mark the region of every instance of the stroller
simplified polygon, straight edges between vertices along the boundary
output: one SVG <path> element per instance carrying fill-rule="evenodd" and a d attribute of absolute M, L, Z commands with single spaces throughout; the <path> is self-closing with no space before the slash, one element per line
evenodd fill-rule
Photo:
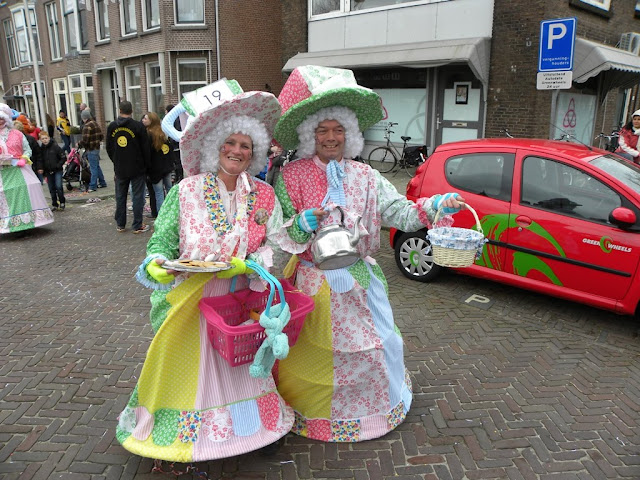
<path fill-rule="evenodd" d="M 89 164 L 86 153 L 85 151 L 81 154 L 79 148 L 72 148 L 68 155 L 63 174 L 63 178 L 66 182 L 66 187 L 68 191 L 72 191 L 74 187 L 73 187 L 72 182 L 79 182 L 78 188 L 84 192 L 88 191 L 91 176 Z"/>

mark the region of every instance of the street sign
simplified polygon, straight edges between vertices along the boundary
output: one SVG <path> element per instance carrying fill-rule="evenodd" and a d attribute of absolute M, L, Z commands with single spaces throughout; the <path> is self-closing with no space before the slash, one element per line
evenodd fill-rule
<path fill-rule="evenodd" d="M 545 20 L 541 22 L 539 57 L 539 72 L 556 71 L 571 71 L 573 68 L 575 38 L 577 18 L 565 18 L 563 19 Z"/>
<path fill-rule="evenodd" d="M 537 77 L 537 89 L 540 90 L 563 89 L 570 89 L 572 85 L 572 71 L 558 71 L 556 72 L 538 72 Z"/>

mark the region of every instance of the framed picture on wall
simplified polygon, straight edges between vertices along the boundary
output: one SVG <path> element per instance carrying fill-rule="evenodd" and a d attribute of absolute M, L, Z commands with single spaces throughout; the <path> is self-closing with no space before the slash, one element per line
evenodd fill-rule
<path fill-rule="evenodd" d="M 469 88 L 469 84 L 465 83 L 454 83 L 455 93 L 455 104 L 467 104 L 468 102 Z"/>

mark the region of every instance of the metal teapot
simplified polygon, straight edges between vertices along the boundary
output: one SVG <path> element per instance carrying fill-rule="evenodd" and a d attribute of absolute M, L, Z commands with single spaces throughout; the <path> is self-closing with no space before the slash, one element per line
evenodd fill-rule
<path fill-rule="evenodd" d="M 352 233 L 344 226 L 344 211 L 338 206 L 340 212 L 341 218 L 340 224 L 334 224 L 322 227 L 316 233 L 311 246 L 311 252 L 314 264 L 319 268 L 323 270 L 332 270 L 347 267 L 355 263 L 360 257 L 356 247 L 360 238 L 359 225 L 361 217 L 358 217 Z"/>

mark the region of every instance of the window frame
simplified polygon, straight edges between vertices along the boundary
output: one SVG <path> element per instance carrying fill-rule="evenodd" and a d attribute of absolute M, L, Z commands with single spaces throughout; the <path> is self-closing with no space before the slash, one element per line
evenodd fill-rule
<path fill-rule="evenodd" d="M 197 86 L 193 90 L 207 85 L 209 83 L 208 78 L 209 74 L 207 61 L 206 58 L 191 58 L 189 59 L 177 59 L 176 66 L 176 76 L 178 91 L 178 98 L 182 98 L 183 94 L 188 92 L 192 90 L 188 90 L 185 92 L 182 91 L 182 85 L 192 85 Z M 180 78 L 180 67 L 187 64 L 204 64 L 205 68 L 205 81 L 192 81 L 194 80 L 182 81 Z"/>
<path fill-rule="evenodd" d="M 125 95 L 126 99 L 132 103 L 133 109 L 132 115 L 134 119 L 138 120 L 142 115 L 142 83 L 141 70 L 140 65 L 131 65 L 125 67 Z M 132 101 L 132 92 L 137 90 L 140 97 L 140 111 L 136 111 L 136 103 Z M 136 69 L 139 81 L 137 85 L 130 84 L 130 72 L 134 71 Z"/>
<path fill-rule="evenodd" d="M 119 2 L 120 8 L 120 17 L 121 37 L 129 37 L 137 35 L 136 1 L 134 0 L 122 0 Z M 125 6 L 133 8 L 133 17 L 129 16 L 128 10 Z M 131 24 L 131 20 L 133 20 L 133 25 L 127 25 L 127 19 Z M 128 27 L 132 27 L 131 31 L 127 31 Z"/>
<path fill-rule="evenodd" d="M 67 77 L 61 77 L 52 79 L 54 102 L 56 111 L 55 113 L 57 118 L 59 114 L 60 110 L 65 110 L 68 119 L 69 113 L 69 104 L 68 106 L 69 98 L 68 81 Z M 65 104 L 63 106 L 61 103 L 60 95 L 64 95 L 65 100 Z M 60 87 L 62 84 L 62 90 Z"/>
<path fill-rule="evenodd" d="M 33 63 L 29 34 L 33 36 L 36 52 L 36 62 L 42 63 L 42 56 L 37 21 L 35 13 L 35 7 L 28 7 L 27 14 L 25 14 L 25 10 L 22 5 L 18 5 L 11 9 L 11 18 L 13 21 L 13 31 L 18 55 L 17 60 L 19 66 L 31 66 Z M 25 49 L 25 55 L 23 59 L 20 47 L 23 42 Z M 18 17 L 21 19 L 22 27 L 18 29 L 16 19 Z"/>
<path fill-rule="evenodd" d="M 308 20 L 323 19 L 348 15 L 366 13 L 420 5 L 443 2 L 448 0 L 403 0 L 403 3 L 396 4 L 393 0 L 388 0 L 389 4 L 380 6 L 370 7 L 362 10 L 352 8 L 351 3 L 358 0 L 339 0 L 340 5 L 338 9 L 328 12 L 320 14 L 313 14 L 313 4 L 315 0 L 307 0 L 307 4 Z"/>
<path fill-rule="evenodd" d="M 60 20 L 56 6 L 57 2 L 55 0 L 44 4 L 45 14 L 47 22 L 47 29 L 49 36 L 49 41 L 51 60 L 62 60 L 62 49 L 60 39 Z M 53 12 L 54 18 L 50 17 Z"/>
<path fill-rule="evenodd" d="M 189 0 L 192 1 L 200 1 L 202 5 L 202 21 L 180 21 L 179 16 L 179 5 L 178 5 L 181 0 L 174 0 L 174 24 L 179 26 L 196 25 L 206 25 L 206 2 L 203 0 Z"/>
<path fill-rule="evenodd" d="M 164 109 L 164 105 L 162 105 L 162 112 L 158 105 L 155 105 L 155 95 L 153 95 L 153 89 L 160 88 L 161 95 L 164 94 L 164 79 L 163 75 L 162 68 L 159 62 L 149 62 L 145 64 L 145 68 L 147 81 L 147 96 L 148 110 L 150 111 L 163 113 Z M 151 71 L 154 67 L 159 69 L 160 83 L 157 83 L 152 80 L 154 80 L 151 75 Z"/>
<path fill-rule="evenodd" d="M 141 0 L 141 6 L 143 25 L 143 31 L 149 31 L 158 30 L 161 28 L 160 7 L 160 0 Z M 147 6 L 147 3 L 155 3 L 157 11 L 157 25 L 149 25 L 149 14 Z"/>
<path fill-rule="evenodd" d="M 86 29 L 86 18 L 82 18 L 86 16 L 86 4 L 83 3 L 84 8 L 80 8 L 78 0 L 60 0 L 62 19 L 64 41 L 65 47 L 65 56 L 75 52 L 84 54 L 89 53 L 89 48 L 88 33 Z M 71 23 L 66 18 L 73 15 L 73 28 L 75 36 L 76 45 L 75 49 L 70 47 L 70 43 L 69 31 L 71 27 L 67 24 Z M 66 10 L 67 4 L 71 4 L 72 10 Z M 86 41 L 86 48 L 83 47 Z"/>
<path fill-rule="evenodd" d="M 81 124 L 80 112 L 77 106 L 81 103 L 86 103 L 91 109 L 93 105 L 93 101 L 88 99 L 93 96 L 93 78 L 91 73 L 79 73 L 77 74 L 68 75 L 66 84 L 68 96 L 67 103 L 71 110 L 67 112 L 67 116 L 72 125 L 77 125 Z M 75 79 L 78 79 L 78 86 L 74 88 L 73 83 Z M 80 95 L 77 103 L 74 97 L 77 93 Z M 89 77 L 92 81 L 88 81 Z"/>
<path fill-rule="evenodd" d="M 96 42 L 105 42 L 110 41 L 110 27 L 108 15 L 108 0 L 94 0 L 94 15 L 96 38 Z"/>
<path fill-rule="evenodd" d="M 5 43 L 7 50 L 9 54 L 9 66 L 11 70 L 16 69 L 20 66 L 15 33 L 13 22 L 13 16 L 3 19 L 3 27 L 5 39 Z"/>

